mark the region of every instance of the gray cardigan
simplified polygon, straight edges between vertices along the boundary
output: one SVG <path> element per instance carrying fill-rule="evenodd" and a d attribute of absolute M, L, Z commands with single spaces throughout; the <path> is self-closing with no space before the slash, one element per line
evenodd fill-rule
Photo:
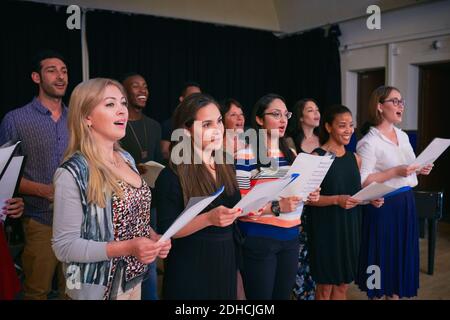
<path fill-rule="evenodd" d="M 112 259 L 108 258 L 106 251 L 107 243 L 114 240 L 113 233 L 111 199 L 107 199 L 105 208 L 101 208 L 94 204 L 87 203 L 87 187 L 89 176 L 89 169 L 85 158 L 77 152 L 57 170 L 54 176 L 54 186 L 55 190 L 54 203 L 53 228 L 52 248 L 58 260 L 63 262 L 63 268 L 66 279 L 66 293 L 70 298 L 80 300 L 97 300 L 104 299 L 106 291 L 111 280 L 111 267 Z M 122 157 L 136 170 L 133 158 L 126 152 L 121 152 Z"/>

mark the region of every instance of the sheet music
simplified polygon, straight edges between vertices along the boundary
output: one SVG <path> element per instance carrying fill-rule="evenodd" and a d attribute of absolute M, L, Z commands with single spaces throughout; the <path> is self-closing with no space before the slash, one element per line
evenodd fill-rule
<path fill-rule="evenodd" d="M 9 160 L 12 156 L 16 147 L 20 142 L 21 141 L 19 141 L 14 144 L 10 145 L 9 144 L 11 143 L 7 143 L 0 148 L 0 177 L 2 173 L 4 171 L 5 167 Z"/>
<path fill-rule="evenodd" d="M 281 192 L 280 196 L 284 197 L 293 196 L 300 196 L 304 201 L 309 194 L 319 188 L 335 158 L 331 155 L 320 156 L 303 153 L 300 153 L 296 158 L 287 174 L 299 173 L 299 177 L 282 192 Z"/>
<path fill-rule="evenodd" d="M 20 173 L 21 168 L 24 158 L 23 156 L 17 156 L 12 158 L 2 177 L 0 181 L 0 204 L 3 206 L 6 200 L 12 198 L 14 194 L 14 190 L 15 190 Z M 6 215 L 4 215 L 0 210 L 0 221 L 4 221 L 6 219 Z"/>
<path fill-rule="evenodd" d="M 219 196 L 224 190 L 224 185 L 217 192 L 210 196 L 202 197 L 196 197 L 190 198 L 186 207 L 180 215 L 167 230 L 157 242 L 161 242 L 169 239 L 184 227 L 191 221 L 203 210 Z"/>
<path fill-rule="evenodd" d="M 256 212 L 263 207 L 269 202 L 278 199 L 278 196 L 283 189 L 298 178 L 298 174 L 293 174 L 284 178 L 258 184 L 237 203 L 233 208 L 241 208 L 242 212 L 240 216 L 244 216 L 251 212 Z"/>
<path fill-rule="evenodd" d="M 142 177 L 151 188 L 155 188 L 155 183 L 160 173 L 165 167 L 165 166 L 157 162 L 153 161 L 149 161 L 143 164 L 144 168 L 145 166 L 146 171 L 142 176 Z"/>
<path fill-rule="evenodd" d="M 450 139 L 434 138 L 432 142 L 428 145 L 416 159 L 411 165 L 419 165 L 421 168 L 436 161 L 436 160 L 450 145 Z"/>
<path fill-rule="evenodd" d="M 377 199 L 382 198 L 387 194 L 397 190 L 397 188 L 391 187 L 385 184 L 381 183 L 373 182 L 352 196 L 354 199 L 362 201 L 363 203 L 367 203 L 373 200 Z"/>

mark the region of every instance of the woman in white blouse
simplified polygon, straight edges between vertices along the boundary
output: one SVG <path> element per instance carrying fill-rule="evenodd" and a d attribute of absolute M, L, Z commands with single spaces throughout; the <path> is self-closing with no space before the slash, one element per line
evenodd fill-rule
<path fill-rule="evenodd" d="M 417 174 L 429 174 L 433 166 L 432 164 L 420 169 L 410 164 L 415 160 L 415 155 L 406 133 L 395 126 L 401 122 L 405 107 L 405 103 L 399 90 L 393 87 L 383 86 L 376 89 L 372 94 L 369 104 L 369 122 L 362 130 L 365 135 L 358 143 L 357 152 L 362 159 L 361 176 L 363 187 L 375 182 L 383 183 L 396 188 L 403 188 L 395 194 L 386 197 L 384 205 L 380 208 L 366 206 L 363 213 L 362 238 L 360 257 L 359 274 L 356 282 L 362 291 L 366 291 L 369 298 L 378 298 L 395 299 L 416 296 L 419 285 L 419 255 L 417 219 L 412 188 L 417 185 Z"/>

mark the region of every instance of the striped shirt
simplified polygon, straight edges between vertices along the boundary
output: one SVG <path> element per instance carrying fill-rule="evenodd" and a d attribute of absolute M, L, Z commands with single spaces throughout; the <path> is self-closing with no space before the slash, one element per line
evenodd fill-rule
<path fill-rule="evenodd" d="M 236 169 L 237 179 L 242 198 L 256 185 L 262 183 L 279 179 L 285 176 L 291 166 L 280 150 L 268 154 L 272 158 L 278 163 L 278 168 L 275 170 L 270 167 L 270 164 L 266 165 L 258 165 L 254 151 L 250 148 L 246 148 L 238 151 L 236 155 Z M 298 207 L 296 211 L 288 213 L 283 213 L 279 216 L 269 215 L 264 215 L 257 217 L 242 217 L 239 221 L 239 226 L 245 235 L 273 238 L 280 240 L 291 240 L 298 236 L 301 213 L 303 209 L 303 204 Z M 275 198 L 272 200 L 279 200 Z"/>
<path fill-rule="evenodd" d="M 26 160 L 23 177 L 34 182 L 45 184 L 51 184 L 55 171 L 62 162 L 63 156 L 68 144 L 67 108 L 64 106 L 60 117 L 56 123 L 51 117 L 51 112 L 41 104 L 39 100 L 35 97 L 30 103 L 22 107 L 9 112 L 5 116 L 0 125 L 0 145 L 10 141 L 15 142 L 20 141 L 18 154 L 26 156 Z M 24 216 L 32 218 L 41 223 L 47 225 L 52 225 L 52 205 L 47 199 L 35 196 L 27 196 L 23 196 L 25 205 Z"/>

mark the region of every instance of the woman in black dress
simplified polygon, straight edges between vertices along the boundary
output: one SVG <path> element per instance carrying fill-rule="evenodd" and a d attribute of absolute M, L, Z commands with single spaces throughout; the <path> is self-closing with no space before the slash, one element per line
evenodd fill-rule
<path fill-rule="evenodd" d="M 184 100 L 176 109 L 174 115 L 174 129 L 181 129 L 182 140 L 171 143 L 171 154 L 168 167 L 163 170 L 156 181 L 156 203 L 158 215 L 158 231 L 165 232 L 185 208 L 190 198 L 211 195 L 223 185 L 226 190 L 209 206 L 173 237 L 172 248 L 165 265 L 163 288 L 163 299 L 236 299 L 237 268 L 233 230 L 233 223 L 240 213 L 240 209 L 230 209 L 241 199 L 235 176 L 234 166 L 216 163 L 214 157 L 223 154 L 222 146 L 224 129 L 218 105 L 211 97 L 203 94 L 193 94 Z"/>
<path fill-rule="evenodd" d="M 345 147 L 349 142 L 354 131 L 352 115 L 347 107 L 339 105 L 328 107 L 324 114 L 320 134 L 321 147 L 316 149 L 314 153 L 322 156 L 328 153 L 332 153 L 336 156 L 334 161 L 321 185 L 321 196 L 319 202 L 311 203 L 307 217 L 307 224 L 308 243 L 312 276 L 316 283 L 316 300 L 339 300 L 346 299 L 346 292 L 348 288 L 348 284 L 354 281 L 357 272 L 360 241 L 361 219 L 361 214 L 359 206 L 360 202 L 350 197 L 361 189 L 361 180 L 359 171 L 360 159 L 355 153 L 346 151 Z M 380 199 L 371 203 L 376 206 L 381 206 L 384 200 Z"/>

